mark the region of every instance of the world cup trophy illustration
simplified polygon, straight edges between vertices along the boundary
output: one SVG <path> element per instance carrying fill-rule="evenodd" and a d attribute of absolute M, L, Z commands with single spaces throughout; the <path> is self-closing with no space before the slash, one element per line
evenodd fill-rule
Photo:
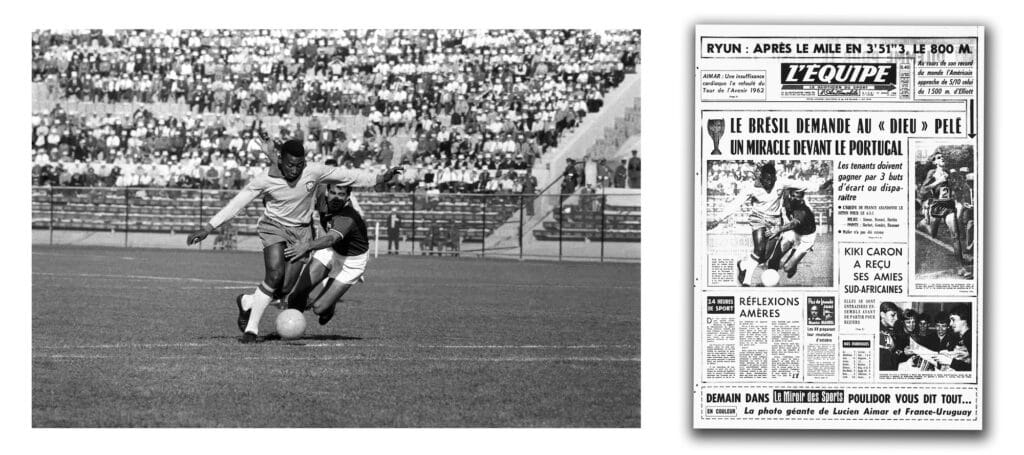
<path fill-rule="evenodd" d="M 713 141 L 713 148 L 712 155 L 720 155 L 721 151 L 719 148 L 719 143 L 724 133 L 724 119 L 708 119 L 707 130 Z"/>

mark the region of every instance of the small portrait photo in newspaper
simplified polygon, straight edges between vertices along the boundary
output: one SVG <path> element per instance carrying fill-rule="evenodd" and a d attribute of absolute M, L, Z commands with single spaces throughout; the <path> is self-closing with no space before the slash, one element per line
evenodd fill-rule
<path fill-rule="evenodd" d="M 879 304 L 880 329 L 878 342 L 879 350 L 878 371 L 908 373 L 973 371 L 972 306 L 970 302 L 925 302 L 899 303 L 884 301 Z"/>
<path fill-rule="evenodd" d="M 807 324 L 811 326 L 816 325 L 825 325 L 830 326 L 835 325 L 835 296 L 808 296 L 806 309 L 807 313 Z"/>
<path fill-rule="evenodd" d="M 964 142 L 936 141 L 919 140 L 915 145 L 915 210 L 912 220 L 915 230 L 915 277 L 917 281 L 937 281 L 944 282 L 970 280 L 974 279 L 975 227 L 975 154 L 973 144 Z"/>
<path fill-rule="evenodd" d="M 770 160 L 766 161 L 718 160 L 707 162 L 707 253 L 712 262 L 710 285 L 725 286 L 753 286 L 826 287 L 833 285 L 833 219 L 832 162 L 824 160 Z"/>

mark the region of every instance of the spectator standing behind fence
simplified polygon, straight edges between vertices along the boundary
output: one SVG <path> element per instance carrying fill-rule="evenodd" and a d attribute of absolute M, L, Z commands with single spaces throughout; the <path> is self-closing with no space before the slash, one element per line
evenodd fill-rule
<path fill-rule="evenodd" d="M 596 168 L 596 182 L 599 187 L 604 188 L 612 186 L 612 178 L 613 172 L 607 164 L 606 159 L 602 158 L 598 160 Z"/>
<path fill-rule="evenodd" d="M 629 160 L 627 165 L 628 169 L 629 187 L 639 189 L 641 182 L 641 162 L 639 157 L 637 156 L 638 152 L 635 150 L 632 151 L 632 156 Z"/>
<path fill-rule="evenodd" d="M 575 162 L 572 158 L 567 158 L 567 164 L 562 174 L 563 178 L 561 186 L 561 193 L 562 195 L 560 200 L 564 200 L 565 196 L 575 192 L 579 176 Z"/>
<path fill-rule="evenodd" d="M 530 217 L 534 216 L 534 206 L 536 197 L 535 197 L 537 185 L 538 183 L 536 178 L 532 173 L 532 168 L 528 168 L 526 173 L 522 178 L 522 185 L 523 203 L 525 210 L 525 214 Z"/>
<path fill-rule="evenodd" d="M 627 160 L 623 159 L 618 167 L 614 170 L 614 188 L 625 188 L 626 186 L 628 174 L 627 167 Z"/>
<path fill-rule="evenodd" d="M 397 207 L 392 207 L 390 212 L 386 221 L 387 225 L 388 250 L 387 254 L 398 254 L 400 250 L 399 245 L 399 239 L 402 222 L 397 212 Z"/>

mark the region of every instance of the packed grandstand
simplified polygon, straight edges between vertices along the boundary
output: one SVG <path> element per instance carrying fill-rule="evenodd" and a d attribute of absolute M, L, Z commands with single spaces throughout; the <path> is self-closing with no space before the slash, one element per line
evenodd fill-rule
<path fill-rule="evenodd" d="M 640 32 L 636 30 L 113 30 L 39 31 L 33 34 L 33 114 L 32 118 L 33 180 L 34 186 L 146 188 L 237 189 L 269 165 L 252 140 L 259 134 L 304 140 L 308 160 L 366 169 L 403 165 L 406 174 L 375 189 L 377 193 L 534 195 L 552 186 L 550 192 L 584 193 L 568 203 L 594 206 L 585 195 L 601 188 L 639 187 L 639 160 L 628 162 L 621 147 L 639 138 L 639 94 L 610 113 L 604 108 L 610 95 L 638 72 Z M 560 226 L 559 238 L 589 240 L 594 223 L 580 227 L 581 236 L 567 230 L 564 211 L 552 210 L 539 227 Z M 612 118 L 590 128 L 596 131 L 566 148 L 565 142 L 587 127 L 586 118 L 604 114 Z M 519 206 L 510 198 L 497 198 L 495 218 L 510 216 Z M 384 194 L 367 197 L 386 209 L 400 205 Z M 639 241 L 639 206 L 625 209 L 636 212 L 635 232 L 621 239 Z M 173 221 L 173 212 L 160 213 L 152 221 Z M 41 195 L 33 206 L 42 211 Z M 182 219 L 181 229 L 194 221 Z"/>

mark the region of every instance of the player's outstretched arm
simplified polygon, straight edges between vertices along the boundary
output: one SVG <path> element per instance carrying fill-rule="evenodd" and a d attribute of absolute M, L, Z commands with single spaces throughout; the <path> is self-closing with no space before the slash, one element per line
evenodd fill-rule
<path fill-rule="evenodd" d="M 344 186 L 367 187 L 371 187 L 389 181 L 397 175 L 399 175 L 405 170 L 400 167 L 394 167 L 389 169 L 383 173 L 376 175 L 372 173 L 359 170 L 355 170 L 331 166 L 324 166 L 324 174 L 320 183 L 335 184 L 339 184 Z"/>
<path fill-rule="evenodd" d="M 707 230 L 710 230 L 716 227 L 738 211 L 739 211 L 742 206 L 750 197 L 750 190 L 745 188 L 742 192 L 729 202 L 725 206 L 716 219 L 708 220 L 707 223 Z"/>
<path fill-rule="evenodd" d="M 240 210 L 246 206 L 262 192 L 255 188 L 252 182 L 244 188 L 207 223 L 199 230 L 189 235 L 186 244 L 190 246 L 204 239 L 218 227 L 234 217 Z"/>
<path fill-rule="evenodd" d="M 207 223 L 199 230 L 189 235 L 187 239 L 187 245 L 190 246 L 200 242 L 205 239 L 208 235 L 214 231 L 215 229 L 211 224 Z"/>
<path fill-rule="evenodd" d="M 279 150 L 284 141 L 279 138 L 271 138 L 266 131 L 260 129 L 255 137 L 251 140 L 248 150 L 262 152 L 267 158 L 270 164 L 268 167 L 270 177 L 282 177 L 278 165 L 280 155 Z"/>
<path fill-rule="evenodd" d="M 286 248 L 284 252 L 286 258 L 291 262 L 295 262 L 304 257 L 310 251 L 314 251 L 329 247 L 342 238 L 342 234 L 332 229 L 327 232 L 327 234 L 310 242 L 304 242 L 295 244 Z"/>
<path fill-rule="evenodd" d="M 926 190 L 930 190 L 937 186 L 941 185 L 947 181 L 947 177 L 944 175 L 933 175 L 931 183 L 921 186 Z"/>
<path fill-rule="evenodd" d="M 768 232 L 768 238 L 770 239 L 775 237 L 779 235 L 784 232 L 795 229 L 801 225 L 801 221 L 795 218 L 787 223 L 781 226 L 771 228 Z"/>

